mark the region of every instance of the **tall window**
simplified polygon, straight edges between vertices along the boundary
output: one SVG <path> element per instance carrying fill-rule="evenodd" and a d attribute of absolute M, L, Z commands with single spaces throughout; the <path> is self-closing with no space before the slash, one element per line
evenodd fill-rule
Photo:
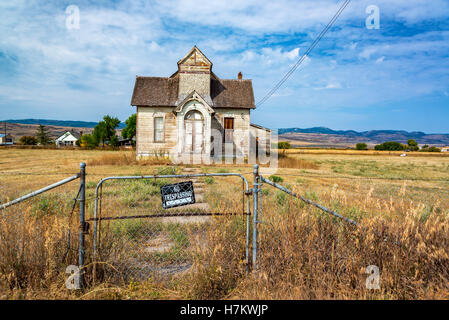
<path fill-rule="evenodd" d="M 234 121 L 234 118 L 224 118 L 224 138 L 224 142 L 227 143 L 233 142 Z"/>
<path fill-rule="evenodd" d="M 163 117 L 155 117 L 154 120 L 154 142 L 163 142 L 164 140 L 163 120 Z"/>

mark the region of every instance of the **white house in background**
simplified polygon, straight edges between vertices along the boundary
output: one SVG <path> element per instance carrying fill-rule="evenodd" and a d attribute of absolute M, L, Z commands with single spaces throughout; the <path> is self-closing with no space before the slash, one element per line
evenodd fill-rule
<path fill-rule="evenodd" d="M 449 146 L 446 146 L 441 148 L 441 152 L 449 152 Z"/>
<path fill-rule="evenodd" d="M 0 145 L 13 145 L 14 143 L 14 141 L 12 135 L 8 134 L 0 134 Z"/>
<path fill-rule="evenodd" d="M 76 146 L 76 141 L 79 140 L 81 135 L 80 134 L 75 132 L 68 131 L 66 132 L 55 140 L 56 146 L 60 147 L 63 146 Z"/>

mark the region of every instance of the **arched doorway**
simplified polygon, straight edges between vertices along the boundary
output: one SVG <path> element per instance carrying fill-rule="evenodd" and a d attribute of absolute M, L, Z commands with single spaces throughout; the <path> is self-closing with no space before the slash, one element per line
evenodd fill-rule
<path fill-rule="evenodd" d="M 191 110 L 185 115 L 184 122 L 184 135 L 185 139 L 184 144 L 184 152 L 195 153 L 202 153 L 204 149 L 204 120 L 203 116 L 199 111 L 195 110 Z"/>

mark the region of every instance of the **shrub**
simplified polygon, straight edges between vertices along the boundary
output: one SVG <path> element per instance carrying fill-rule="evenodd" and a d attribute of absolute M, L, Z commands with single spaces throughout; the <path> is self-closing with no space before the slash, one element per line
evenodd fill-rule
<path fill-rule="evenodd" d="M 212 177 L 205 177 L 204 181 L 205 181 L 206 184 L 213 184 L 214 182 L 214 178 Z"/>
<path fill-rule="evenodd" d="M 278 149 L 289 149 L 291 148 L 291 144 L 290 143 L 285 141 L 280 141 L 282 142 L 278 142 Z"/>
<path fill-rule="evenodd" d="M 398 142 L 392 141 L 388 141 L 390 142 L 385 142 L 381 144 L 375 146 L 375 150 L 384 151 L 401 151 L 406 149 L 407 147 L 404 145 Z"/>
<path fill-rule="evenodd" d="M 356 149 L 359 150 L 368 150 L 367 144 L 365 143 L 357 143 L 356 145 Z"/>
<path fill-rule="evenodd" d="M 269 181 L 270 180 L 276 183 L 281 182 L 283 182 L 283 178 L 278 176 L 272 175 L 269 177 Z"/>
<path fill-rule="evenodd" d="M 23 136 L 19 139 L 19 143 L 23 144 L 24 145 L 37 145 L 37 139 L 33 136 Z"/>
<path fill-rule="evenodd" d="M 424 152 L 441 152 L 441 149 L 434 146 L 428 147 L 430 146 L 426 145 L 419 151 Z"/>

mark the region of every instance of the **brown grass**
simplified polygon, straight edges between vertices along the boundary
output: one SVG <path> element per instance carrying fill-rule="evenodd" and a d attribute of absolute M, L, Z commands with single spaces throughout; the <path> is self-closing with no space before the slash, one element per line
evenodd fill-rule
<path fill-rule="evenodd" d="M 337 149 L 315 148 L 294 148 L 285 150 L 287 154 L 313 154 L 317 155 L 321 154 L 336 155 L 363 155 L 374 156 L 372 155 L 381 156 L 398 156 L 404 153 L 411 157 L 449 157 L 449 152 L 416 152 L 394 151 L 387 151 L 367 150 L 359 151 L 361 150 L 347 149 Z"/>
<path fill-rule="evenodd" d="M 303 156 L 295 155 L 280 159 L 281 170 L 275 174 L 284 178 L 283 185 L 289 185 L 293 190 L 358 221 L 361 226 L 352 228 L 323 212 L 264 184 L 260 236 L 259 270 L 248 275 L 245 272 L 245 225 L 240 217 L 219 217 L 203 229 L 202 237 L 192 242 L 194 269 L 168 283 L 161 283 L 151 280 L 140 282 L 113 282 L 107 278 L 94 285 L 90 282 L 85 292 L 75 292 L 65 289 L 65 267 L 77 263 L 77 226 L 76 215 L 70 220 L 71 202 L 76 192 L 76 185 L 67 185 L 67 189 L 54 191 L 55 195 L 39 206 L 40 198 L 0 212 L 0 299 L 180 299 L 421 299 L 449 299 L 449 207 L 446 181 L 403 180 L 372 180 L 360 175 L 342 178 L 339 174 L 349 175 L 368 165 L 365 174 L 405 173 L 418 179 L 446 177 L 449 173 L 447 158 L 404 159 L 397 157 L 376 157 L 308 154 Z M 20 166 L 27 166 L 26 171 L 35 170 L 36 174 L 27 179 L 20 175 L 13 179 L 8 175 L 0 175 L 0 190 L 20 189 L 22 180 L 38 180 L 40 188 L 59 177 L 45 175 L 49 165 L 42 160 L 51 159 L 50 167 L 56 172 L 69 166 L 75 171 L 80 160 L 87 160 L 90 181 L 98 183 L 99 175 L 108 177 L 113 169 L 121 174 L 133 173 L 141 163 L 133 160 L 133 153 L 86 151 L 82 153 L 63 151 L 17 150 L 4 157 L 3 171 L 20 170 Z M 233 183 L 219 183 L 217 178 L 215 183 L 206 186 L 214 197 L 205 196 L 208 201 L 217 201 L 221 211 L 234 211 L 239 200 Z M 380 268 L 380 290 L 369 290 L 365 287 L 366 269 L 371 264 Z M 123 196 L 111 192 L 110 197 L 116 198 L 109 211 L 123 209 Z M 72 229 L 72 249 L 67 251 L 67 229 Z M 342 166 L 341 173 L 331 173 L 334 166 Z M 88 198 L 92 202 L 94 188 L 88 188 Z M 245 166 L 228 171 L 247 170 Z M 153 168 L 144 167 L 136 170 L 148 171 Z M 212 167 L 207 167 L 208 172 L 218 172 Z M 330 176 L 321 178 L 319 172 Z M 302 171 L 314 170 L 311 175 Z M 122 185 L 117 185 L 116 190 L 122 190 Z M 19 164 L 25 156 L 28 161 Z M 87 213 L 92 214 L 90 204 Z"/>
<path fill-rule="evenodd" d="M 318 165 L 312 161 L 310 161 L 286 155 L 280 156 L 283 154 L 280 154 L 278 161 L 278 167 L 281 168 L 302 169 L 312 169 L 316 170 L 319 169 L 319 165 Z"/>
<path fill-rule="evenodd" d="M 172 164 L 171 160 L 167 157 L 163 156 L 159 156 L 149 157 L 142 160 L 137 160 L 134 153 L 109 153 L 111 154 L 106 154 L 96 158 L 89 160 L 87 164 L 91 166 L 116 165 L 114 166 L 129 165 L 168 165 Z"/>

